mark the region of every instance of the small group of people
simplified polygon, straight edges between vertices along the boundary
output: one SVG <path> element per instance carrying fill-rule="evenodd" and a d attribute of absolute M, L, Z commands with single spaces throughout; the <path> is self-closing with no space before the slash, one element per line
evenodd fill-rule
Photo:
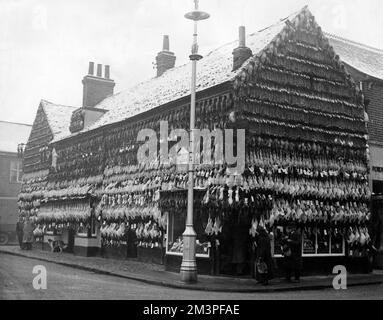
<path fill-rule="evenodd" d="M 258 226 L 254 241 L 255 261 L 254 270 L 255 268 L 255 277 L 258 283 L 265 285 L 268 285 L 274 274 L 274 269 L 276 264 L 274 258 L 274 243 L 273 234 L 268 232 L 264 226 Z M 287 282 L 299 282 L 301 273 L 302 266 L 301 235 L 298 229 L 290 227 L 286 227 L 286 234 L 282 242 L 282 247 L 284 262 L 285 277 Z M 292 276 L 294 276 L 294 280 L 292 280 Z"/>
<path fill-rule="evenodd" d="M 34 238 L 33 234 L 34 228 L 33 222 L 32 222 L 31 218 L 27 217 L 26 218 L 20 217 L 16 225 L 16 232 L 18 239 L 20 247 L 20 249 L 25 250 L 32 250 L 32 246 Z"/>

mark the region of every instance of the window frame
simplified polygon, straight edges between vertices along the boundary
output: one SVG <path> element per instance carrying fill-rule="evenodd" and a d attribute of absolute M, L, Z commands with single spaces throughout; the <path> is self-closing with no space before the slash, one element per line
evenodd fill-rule
<path fill-rule="evenodd" d="M 12 184 L 21 184 L 22 182 L 23 170 L 22 166 L 22 162 L 19 160 L 10 160 L 9 178 L 9 182 Z M 12 173 L 13 173 L 16 172 L 16 181 L 13 181 L 12 178 Z M 13 165 L 16 164 L 16 168 L 13 168 Z"/>
<path fill-rule="evenodd" d="M 314 257 L 343 257 L 346 255 L 345 240 L 343 236 L 342 243 L 342 253 L 332 253 L 332 236 L 330 232 L 329 237 L 329 253 L 317 253 L 318 251 L 318 234 L 319 233 L 315 232 L 315 249 L 316 253 L 314 254 L 304 254 L 303 251 L 303 240 L 304 235 L 302 233 L 302 257 L 309 257 L 307 258 Z"/>
<path fill-rule="evenodd" d="M 178 256 L 182 257 L 183 256 L 183 252 L 175 252 L 169 251 L 169 233 L 170 221 L 172 221 L 172 225 L 174 226 L 174 219 L 171 218 L 171 214 L 172 215 L 176 214 L 173 212 L 168 212 L 167 226 L 166 231 L 166 238 L 165 247 L 166 249 L 165 254 L 171 256 Z M 210 259 L 211 248 L 209 246 L 208 250 L 209 251 L 205 254 L 196 253 L 196 258 L 209 259 Z"/>
<path fill-rule="evenodd" d="M 329 253 L 320 254 L 316 253 L 318 252 L 318 234 L 319 233 L 315 232 L 315 254 L 304 254 L 303 248 L 304 242 L 304 234 L 302 233 L 301 237 L 302 248 L 301 246 L 302 258 L 314 258 L 319 257 L 317 258 L 326 257 L 345 257 L 346 255 L 346 242 L 344 237 L 343 236 L 342 243 L 342 253 L 331 253 L 332 245 L 332 236 L 330 232 L 329 237 Z M 274 258 L 283 258 L 283 255 L 279 254 L 274 254 Z"/>

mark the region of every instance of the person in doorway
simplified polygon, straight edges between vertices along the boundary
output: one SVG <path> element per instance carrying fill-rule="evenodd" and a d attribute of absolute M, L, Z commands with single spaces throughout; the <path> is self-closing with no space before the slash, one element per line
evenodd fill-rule
<path fill-rule="evenodd" d="M 18 240 L 20 248 L 21 249 L 23 249 L 23 231 L 24 225 L 23 218 L 21 217 L 19 217 L 18 222 L 16 224 L 16 233 Z"/>
<path fill-rule="evenodd" d="M 25 222 L 24 224 L 23 233 L 23 245 L 26 250 L 32 250 L 33 238 L 33 231 L 34 229 L 33 224 L 30 218 L 28 217 Z"/>
<path fill-rule="evenodd" d="M 270 237 L 268 233 L 265 228 L 260 226 L 257 230 L 256 243 L 257 241 L 256 254 L 256 280 L 260 283 L 264 285 L 268 285 L 269 281 L 272 277 L 273 272 L 273 264 L 271 252 L 271 242 Z"/>
<path fill-rule="evenodd" d="M 233 241 L 232 246 L 232 263 L 235 267 L 235 274 L 238 276 L 244 275 L 246 267 L 247 255 L 249 244 L 248 225 L 246 220 L 244 216 L 240 214 L 238 221 L 233 227 L 232 240 Z"/>
<path fill-rule="evenodd" d="M 287 235 L 284 242 L 283 249 L 284 260 L 286 276 L 286 280 L 289 282 L 293 281 L 291 279 L 292 275 L 294 275 L 294 282 L 298 283 L 300 280 L 302 264 L 302 249 L 301 234 L 298 229 L 288 226 L 286 229 Z"/>

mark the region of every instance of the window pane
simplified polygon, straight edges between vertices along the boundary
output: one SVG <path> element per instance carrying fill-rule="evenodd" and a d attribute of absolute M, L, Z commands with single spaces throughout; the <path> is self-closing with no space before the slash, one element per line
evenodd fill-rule
<path fill-rule="evenodd" d="M 336 229 L 332 231 L 331 242 L 331 254 L 342 254 L 343 252 L 343 243 L 344 245 L 343 239 L 343 235 L 339 232 L 340 231 Z"/>
<path fill-rule="evenodd" d="M 178 212 L 174 211 L 169 213 L 168 218 L 168 245 L 167 252 L 172 253 L 182 254 L 183 250 L 183 234 L 185 230 L 186 216 L 186 212 Z M 197 212 L 194 215 L 194 229 L 197 234 L 196 243 L 196 254 L 205 255 L 209 255 L 209 242 L 206 235 L 204 233 L 204 227 L 205 226 L 200 216 Z"/>
<path fill-rule="evenodd" d="M 10 164 L 10 170 L 12 171 L 16 171 L 17 169 L 18 162 L 14 161 L 11 161 Z"/>
<path fill-rule="evenodd" d="M 317 234 L 317 253 L 320 254 L 330 254 L 330 233 L 325 229 L 318 229 Z"/>
<path fill-rule="evenodd" d="M 183 251 L 183 239 L 182 235 L 184 231 L 185 227 L 186 218 L 184 214 L 180 213 L 176 214 L 173 212 L 169 214 L 169 223 L 168 246 L 168 250 L 169 252 L 178 253 L 182 253 Z"/>
<path fill-rule="evenodd" d="M 10 182 L 13 183 L 17 183 L 17 171 L 13 170 L 11 170 L 10 175 Z"/>
<path fill-rule="evenodd" d="M 303 232 L 303 254 L 305 255 L 309 255 L 316 254 L 316 234 L 314 229 L 310 228 L 306 228 Z"/>
<path fill-rule="evenodd" d="M 17 173 L 17 182 L 21 183 L 22 182 L 22 178 L 23 174 L 21 170 L 18 170 Z"/>

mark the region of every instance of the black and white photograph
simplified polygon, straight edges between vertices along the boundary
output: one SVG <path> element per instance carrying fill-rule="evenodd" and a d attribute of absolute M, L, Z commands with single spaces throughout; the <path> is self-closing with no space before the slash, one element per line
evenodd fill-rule
<path fill-rule="evenodd" d="M 67 300 L 142 300 L 131 308 L 144 319 L 225 316 L 239 318 L 245 311 L 240 302 L 272 300 L 383 300 L 383 2 L 379 0 L 119 0 L 0 0 L 0 300 L 62 301 Z"/>

